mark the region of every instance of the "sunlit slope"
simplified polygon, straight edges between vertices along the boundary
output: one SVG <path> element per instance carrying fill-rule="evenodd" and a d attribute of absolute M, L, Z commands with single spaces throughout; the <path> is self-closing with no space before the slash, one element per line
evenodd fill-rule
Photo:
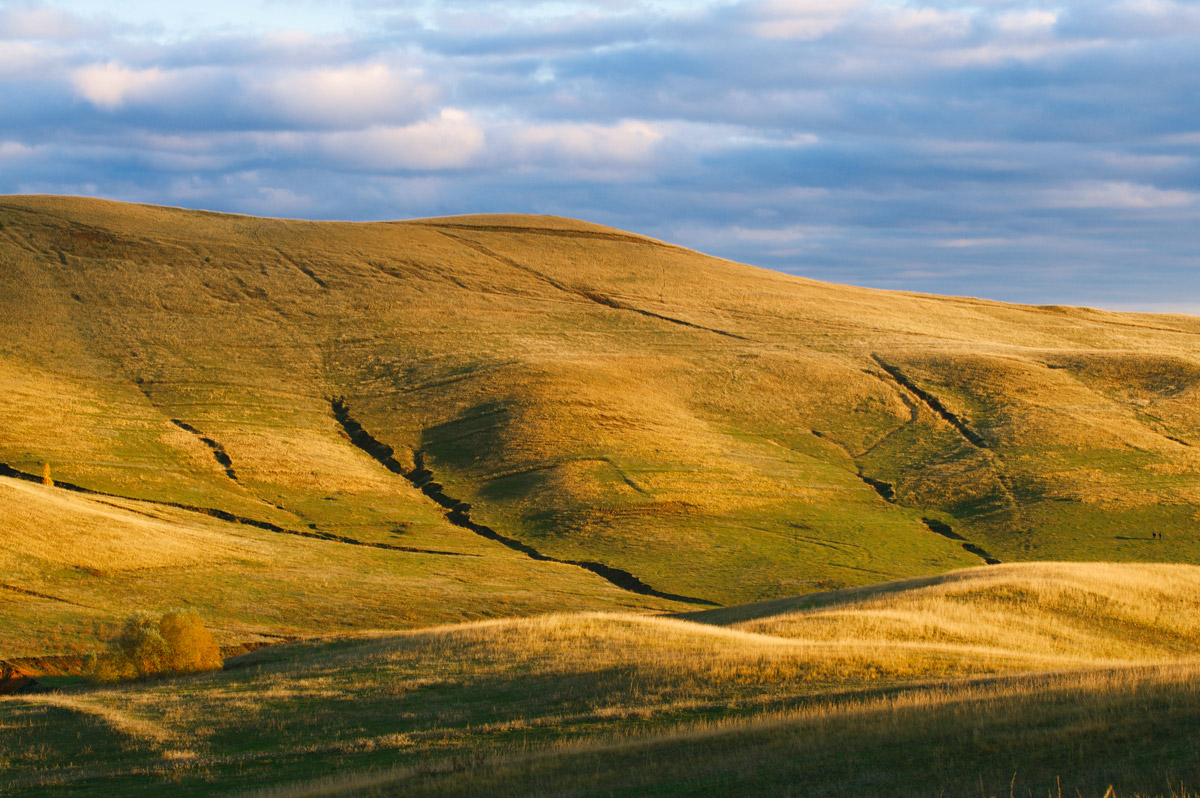
<path fill-rule="evenodd" d="M 391 502 L 373 505 L 376 512 L 414 518 L 400 533 L 373 537 L 350 517 L 345 528 L 359 536 L 331 539 L 303 526 L 264 528 L 217 518 L 176 506 L 74 492 L 0 476 L 0 651 L 0 659 L 92 651 L 114 635 L 132 610 L 184 607 L 201 614 L 223 644 L 257 642 L 367 628 L 401 628 L 435 622 L 543 612 L 570 605 L 642 611 L 673 606 L 670 602 L 630 593 L 576 567 L 535 561 L 446 524 L 434 512 Z"/>
<path fill-rule="evenodd" d="M 473 521 L 558 559 L 597 561 L 630 573 L 656 589 L 724 604 L 936 572 L 995 559 L 1193 560 L 1200 552 L 1193 521 L 1200 506 L 1200 461 L 1190 443 L 1200 440 L 1200 320 L 901 294 L 823 284 L 723 261 L 619 231 L 553 217 L 485 216 L 369 224 L 277 221 L 75 199 L 23 197 L 0 199 L 0 260 L 5 276 L 0 317 L 1 461 L 32 473 L 47 459 L 64 480 L 124 495 L 213 506 L 275 523 L 312 525 L 331 534 L 381 535 L 429 500 L 349 442 L 331 412 L 331 399 L 343 396 L 352 418 L 411 470 L 415 451 L 449 498 L 469 502 Z M 237 477 L 232 480 L 204 438 L 220 446 Z"/>
<path fill-rule="evenodd" d="M 1094 661 L 1167 659 L 1200 655 L 1200 568 L 1188 565 L 1090 563 L 1025 563 L 970 569 L 937 576 L 687 614 L 684 618 L 752 633 L 844 645 L 870 641 L 882 647 L 937 643 L 977 647 L 983 656 L 992 651 L 1022 651 L 1032 656 L 1070 656 Z"/>
<path fill-rule="evenodd" d="M 231 662 L 225 671 L 196 677 L 0 699 L 8 724 L 0 727 L 0 764 L 14 768 L 13 793 L 88 782 L 97 794 L 153 794 L 167 782 L 179 794 L 320 778 L 324 792 L 283 794 L 353 794 L 372 785 L 389 794 L 445 789 L 447 794 L 609 794 L 622 788 L 661 795 L 682 785 L 720 791 L 721 785 L 794 782 L 798 793 L 819 776 L 822 794 L 840 782 L 874 794 L 972 794 L 983 780 L 987 794 L 1004 794 L 1015 772 L 1039 795 L 1061 776 L 1064 787 L 1095 795 L 1111 782 L 1144 792 L 1195 772 L 1194 724 L 1200 716 L 1197 675 L 1200 567 L 1170 565 L 1021 564 L 966 570 L 919 582 L 791 600 L 794 606 L 728 608 L 695 620 L 617 613 L 574 613 L 331 638 L 266 649 Z M 890 614 L 917 613 L 934 601 L 963 605 L 952 637 L 932 625 L 886 626 Z M 828 613 L 836 609 L 845 618 L 844 633 L 831 634 Z M 1152 618 L 1159 635 L 1145 635 Z"/>

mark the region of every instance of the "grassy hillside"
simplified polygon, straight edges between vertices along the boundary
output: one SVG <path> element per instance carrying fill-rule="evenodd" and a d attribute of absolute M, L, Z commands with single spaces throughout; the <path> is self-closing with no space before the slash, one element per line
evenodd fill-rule
<path fill-rule="evenodd" d="M 991 560 L 1194 561 L 1199 554 L 1200 319 L 1014 305 L 829 285 L 735 264 L 620 231 L 553 217 L 481 216 L 366 224 L 279 221 L 72 198 L 0 197 L 0 464 L 0 498 L 9 508 L 0 527 L 0 658 L 87 648 L 128 603 L 202 608 L 230 642 L 255 636 L 390 627 L 563 609 L 690 610 L 934 574 Z M 56 479 L 106 496 L 24 484 L 48 462 Z M 66 630 L 52 646 L 34 629 L 45 612 Z"/>
<path fill-rule="evenodd" d="M 577 613 L 325 638 L 261 650 L 231 661 L 223 673 L 112 687 L 85 687 L 0 699 L 0 768 L 15 795 L 74 790 L 96 795 L 178 794 L 280 788 L 270 795 L 430 794 L 557 795 L 607 794 L 987 795 L 1068 794 L 1100 795 L 1111 784 L 1123 795 L 1159 795 L 1200 780 L 1194 729 L 1199 720 L 1200 566 L 1029 564 L 959 571 L 933 578 L 679 618 L 622 613 Z M 927 624 L 898 622 L 940 607 L 959 607 Z"/>

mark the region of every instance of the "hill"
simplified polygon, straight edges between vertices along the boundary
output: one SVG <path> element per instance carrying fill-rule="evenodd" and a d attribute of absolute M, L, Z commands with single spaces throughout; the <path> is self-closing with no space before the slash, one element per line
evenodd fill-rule
<path fill-rule="evenodd" d="M 1194 561 L 1200 552 L 1195 523 L 1200 506 L 1199 318 L 1006 304 L 835 286 L 732 263 L 617 230 L 554 217 L 478 216 L 363 224 L 269 220 L 73 198 L 0 197 L 0 498 L 6 509 L 0 533 L 0 658 L 85 650 L 130 606 L 199 608 L 227 643 L 378 627 L 393 628 L 561 609 L 683 611 L 931 575 L 984 562 L 1037 560 Z M 33 486 L 47 462 L 59 487 Z"/>

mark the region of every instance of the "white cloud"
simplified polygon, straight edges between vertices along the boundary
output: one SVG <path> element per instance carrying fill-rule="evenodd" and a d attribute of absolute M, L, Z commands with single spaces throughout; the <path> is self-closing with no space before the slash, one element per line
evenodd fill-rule
<path fill-rule="evenodd" d="M 483 149 L 485 142 L 484 131 L 466 111 L 448 108 L 442 110 L 436 118 L 405 126 L 373 126 L 364 130 L 318 134 L 318 148 L 342 161 L 361 168 L 391 170 L 434 170 L 460 168 L 469 165 Z"/>
<path fill-rule="evenodd" d="M 1137 171 L 1146 170 L 1158 171 L 1175 170 L 1187 167 L 1192 164 L 1194 159 L 1180 155 L 1138 155 L 1110 152 L 1101 154 L 1100 158 L 1103 162 L 1118 168 Z"/>
<path fill-rule="evenodd" d="M 943 67 L 956 68 L 997 64 L 1005 62 L 1031 62 L 1051 57 L 1071 54 L 1108 45 L 1106 39 L 1067 41 L 1050 38 L 1038 39 L 1000 40 L 973 47 L 947 49 L 934 55 L 933 61 Z"/>
<path fill-rule="evenodd" d="M 764 38 L 807 40 L 820 38 L 845 24 L 853 13 L 864 5 L 862 0 L 767 0 L 752 7 L 749 29 L 752 35 Z"/>
<path fill-rule="evenodd" d="M 880 11 L 871 26 L 881 28 L 890 36 L 894 37 L 893 42 L 911 46 L 925 42 L 960 38 L 971 31 L 971 14 L 961 11 L 946 11 L 927 7 L 909 8 L 908 7 Z"/>
<path fill-rule="evenodd" d="M 407 121 L 420 117 L 437 99 L 440 94 L 438 87 L 426 80 L 420 69 L 395 70 L 382 62 L 362 65 L 285 72 L 268 81 L 255 82 L 249 89 L 250 98 L 266 103 L 274 111 L 290 121 L 336 128 L 351 129 L 379 123 Z"/>
<path fill-rule="evenodd" d="M 955 249 L 964 249 L 995 246 L 1010 243 L 1008 239 L 993 237 L 982 237 L 980 238 L 966 238 L 946 239 L 934 242 L 936 246 Z"/>
<path fill-rule="evenodd" d="M 813 146 L 821 142 L 821 138 L 812 132 L 791 130 L 770 130 L 744 125 L 700 122 L 673 121 L 666 123 L 655 123 L 655 128 L 662 138 L 682 143 L 690 152 L 716 152 L 752 148 L 795 149 Z"/>
<path fill-rule="evenodd" d="M 0 39 L 70 40 L 98 33 L 101 29 L 75 16 L 57 9 L 35 6 L 26 8 L 14 8 L 0 12 Z"/>
<path fill-rule="evenodd" d="M 795 244 L 810 237 L 812 230 L 804 226 L 793 225 L 781 228 L 747 228 L 739 226 L 735 226 L 729 229 L 728 234 L 740 241 L 757 244 L 774 245 Z"/>
<path fill-rule="evenodd" d="M 1193 146 L 1200 145 L 1200 131 L 1168 135 L 1160 137 L 1161 142 L 1168 145 L 1174 145 Z"/>
<path fill-rule="evenodd" d="M 267 213 L 279 216 L 291 214 L 298 214 L 311 213 L 315 205 L 313 198 L 292 189 L 280 187 L 263 186 L 258 189 L 257 195 L 246 198 L 245 203 L 247 208 L 257 213 Z"/>
<path fill-rule="evenodd" d="M 136 69 L 125 67 L 116 62 L 111 61 L 104 64 L 95 64 L 77 69 L 72 74 L 72 83 L 77 93 L 96 106 L 109 110 L 116 109 L 131 100 L 146 99 L 163 80 L 163 74 L 158 68 Z"/>
<path fill-rule="evenodd" d="M 1169 0 L 1126 0 L 1123 7 L 1132 12 L 1148 16 L 1165 16 L 1179 10 L 1180 6 L 1176 3 Z"/>
<path fill-rule="evenodd" d="M 0 159 L 22 159 L 34 156 L 41 148 L 27 145 L 17 141 L 8 140 L 6 141 L 0 141 Z"/>
<path fill-rule="evenodd" d="M 1058 22 L 1058 13 L 1052 11 L 1028 10 L 1003 13 L 996 18 L 995 25 L 998 30 L 1006 34 L 1019 35 L 1043 35 L 1050 32 Z"/>
<path fill-rule="evenodd" d="M 1048 190 L 1043 193 L 1044 202 L 1051 207 L 1074 208 L 1149 209 L 1187 206 L 1195 202 L 1200 195 L 1182 190 L 1163 190 L 1153 186 L 1117 181 L 1083 181 L 1066 188 Z"/>
<path fill-rule="evenodd" d="M 44 77 L 51 72 L 59 57 L 58 53 L 45 46 L 19 41 L 15 42 L 4 42 L 0 47 L 0 80 L 29 80 L 32 75 Z"/>
<path fill-rule="evenodd" d="M 662 129 L 657 125 L 639 120 L 625 120 L 611 125 L 587 123 L 564 123 L 521 126 L 508 132 L 508 156 L 517 163 L 542 164 L 551 163 L 588 168 L 637 165 L 650 160 L 663 137 Z"/>

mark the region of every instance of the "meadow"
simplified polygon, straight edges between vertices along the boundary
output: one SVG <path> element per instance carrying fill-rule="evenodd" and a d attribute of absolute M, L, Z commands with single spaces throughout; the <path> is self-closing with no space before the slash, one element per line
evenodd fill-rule
<path fill-rule="evenodd" d="M 1200 319 L 886 292 L 822 283 L 736 264 L 610 228 L 555 217 L 479 216 L 362 224 L 285 221 L 61 197 L 0 197 L 0 684 L 50 687 L 0 702 L 0 781 L 10 793 L 195 794 L 279 789 L 282 794 L 606 794 L 748 792 L 811 794 L 1074 794 L 1167 795 L 1196 786 L 1195 695 L 1200 497 Z M 198 613 L 230 656 L 222 672 L 106 687 L 80 682 L 81 656 L 104 647 L 132 609 Z"/>
<path fill-rule="evenodd" d="M 1200 718 L 1200 567 L 1176 565 L 1102 565 L 1053 563 L 980 567 L 885 585 L 673 617 L 623 613 L 560 613 L 395 632 L 356 633 L 270 647 L 232 659 L 223 672 L 114 686 L 64 685 L 57 691 L 4 698 L 0 754 L 18 796 L 77 789 L 100 795 L 223 793 L 274 795 L 442 794 L 583 795 L 782 793 L 802 795 L 913 794 L 984 795 L 1082 793 L 1161 794 L 1195 781 L 1200 751 L 1190 730 Z"/>

